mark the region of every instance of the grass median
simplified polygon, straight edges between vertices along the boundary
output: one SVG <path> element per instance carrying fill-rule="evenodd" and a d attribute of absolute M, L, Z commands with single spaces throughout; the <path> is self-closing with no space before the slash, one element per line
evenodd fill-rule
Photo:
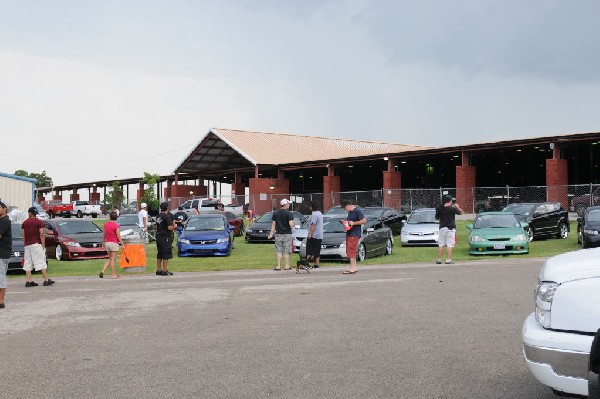
<path fill-rule="evenodd" d="M 273 244 L 249 244 L 245 242 L 243 237 L 236 237 L 231 255 L 227 257 L 201 257 L 179 258 L 176 254 L 176 249 L 174 244 L 174 257 L 169 263 L 169 270 L 176 272 L 195 272 L 252 269 L 272 269 L 275 265 L 275 256 Z M 437 259 L 437 247 L 401 247 L 399 236 L 395 236 L 393 254 L 389 256 L 384 256 L 368 259 L 359 265 L 380 264 L 432 263 Z M 526 255 L 508 255 L 509 257 L 528 258 L 550 257 L 558 254 L 580 249 L 577 243 L 576 231 L 577 223 L 571 221 L 571 231 L 567 239 L 560 239 L 552 238 L 537 240 L 530 244 L 530 252 Z M 60 261 L 53 259 L 49 259 L 49 272 L 51 276 L 89 276 L 98 274 L 106 260 Z M 486 258 L 500 259 L 504 256 L 473 256 L 468 254 L 468 240 L 469 232 L 466 226 L 471 221 L 457 221 L 458 243 L 453 253 L 453 261 L 468 261 Z M 146 246 L 147 268 L 146 273 L 154 273 L 156 266 L 156 246 L 153 242 Z M 322 267 L 341 265 L 348 262 L 340 261 L 322 261 Z M 298 258 L 298 254 L 291 254 L 291 266 L 295 268 L 295 262 Z M 11 277 L 25 277 L 23 272 L 12 272 Z M 102 220 L 93 221 L 102 228 L 106 221 Z"/>

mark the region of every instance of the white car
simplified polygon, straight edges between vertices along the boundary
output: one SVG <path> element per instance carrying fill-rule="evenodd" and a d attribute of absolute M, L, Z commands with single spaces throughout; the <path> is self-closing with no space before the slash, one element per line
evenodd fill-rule
<path fill-rule="evenodd" d="M 439 237 L 439 223 L 435 218 L 436 209 L 432 208 L 421 208 L 413 211 L 405 222 L 403 221 L 404 225 L 401 231 L 400 236 L 401 246 L 437 246 Z"/>
<path fill-rule="evenodd" d="M 548 386 L 559 395 L 572 394 L 598 398 L 598 373 L 600 366 L 600 339 L 596 339 L 595 348 L 591 349 L 595 336 L 600 337 L 600 248 L 595 248 L 566 253 L 548 259 L 540 270 L 537 287 L 535 291 L 535 311 L 527 317 L 522 328 L 523 350 L 527 364 L 534 375 L 541 383 Z M 590 359 L 595 359 L 591 366 Z"/>

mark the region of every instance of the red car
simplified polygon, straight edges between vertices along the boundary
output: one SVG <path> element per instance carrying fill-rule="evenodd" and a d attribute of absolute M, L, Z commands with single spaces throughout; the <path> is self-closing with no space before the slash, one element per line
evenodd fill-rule
<path fill-rule="evenodd" d="M 96 259 L 108 258 L 108 254 L 104 246 L 103 239 L 103 231 L 91 221 L 81 219 L 77 220 L 71 219 L 52 219 L 45 222 L 45 241 L 48 256 L 52 256 L 59 260 Z"/>
<path fill-rule="evenodd" d="M 201 214 L 211 213 L 220 214 L 224 215 L 227 219 L 229 224 L 233 225 L 235 228 L 233 232 L 233 236 L 242 236 L 244 233 L 244 223 L 242 218 L 228 211 L 218 211 L 202 211 Z"/>

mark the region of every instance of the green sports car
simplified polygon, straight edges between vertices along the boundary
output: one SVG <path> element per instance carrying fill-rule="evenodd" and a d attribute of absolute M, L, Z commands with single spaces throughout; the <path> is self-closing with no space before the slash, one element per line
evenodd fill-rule
<path fill-rule="evenodd" d="M 504 212 L 483 212 L 478 214 L 473 224 L 466 225 L 470 231 L 469 242 L 469 251 L 471 255 L 502 254 L 525 254 L 529 252 L 529 241 L 525 229 L 529 224 L 521 222 L 512 214 Z"/>

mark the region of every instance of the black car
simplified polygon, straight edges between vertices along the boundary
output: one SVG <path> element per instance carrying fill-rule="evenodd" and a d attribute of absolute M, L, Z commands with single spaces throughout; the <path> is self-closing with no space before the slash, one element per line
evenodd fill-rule
<path fill-rule="evenodd" d="M 18 270 L 22 269 L 23 265 L 24 253 L 24 243 L 22 239 L 21 230 L 21 223 L 11 222 L 12 244 L 12 250 L 11 255 L 8 266 L 8 270 Z"/>
<path fill-rule="evenodd" d="M 245 242 L 273 242 L 273 239 L 269 240 L 268 236 L 270 232 L 272 224 L 272 218 L 273 212 L 267 212 L 261 216 L 252 224 L 246 229 Z M 296 228 L 299 228 L 306 219 L 306 217 L 300 213 L 295 211 L 290 211 L 294 217 L 295 225 Z"/>
<path fill-rule="evenodd" d="M 502 210 L 506 212 L 513 212 L 519 221 L 527 222 L 530 226 L 526 229 L 529 236 L 529 241 L 546 236 L 554 236 L 558 238 L 566 239 L 570 230 L 570 226 L 568 216 L 568 212 L 562 208 L 560 203 L 556 202 L 545 202 L 541 203 L 517 203 L 509 205 Z"/>
<path fill-rule="evenodd" d="M 403 226 L 403 221 L 407 220 L 407 216 L 401 211 L 388 207 L 366 207 L 362 209 L 362 211 L 366 217 L 372 217 L 377 218 L 382 221 L 385 225 L 391 229 L 394 235 L 399 235 Z"/>
<path fill-rule="evenodd" d="M 581 243 L 582 248 L 587 248 L 600 245 L 600 206 L 593 206 L 585 209 L 582 216 L 578 217 L 578 225 L 577 229 L 578 235 L 578 243 Z"/>

